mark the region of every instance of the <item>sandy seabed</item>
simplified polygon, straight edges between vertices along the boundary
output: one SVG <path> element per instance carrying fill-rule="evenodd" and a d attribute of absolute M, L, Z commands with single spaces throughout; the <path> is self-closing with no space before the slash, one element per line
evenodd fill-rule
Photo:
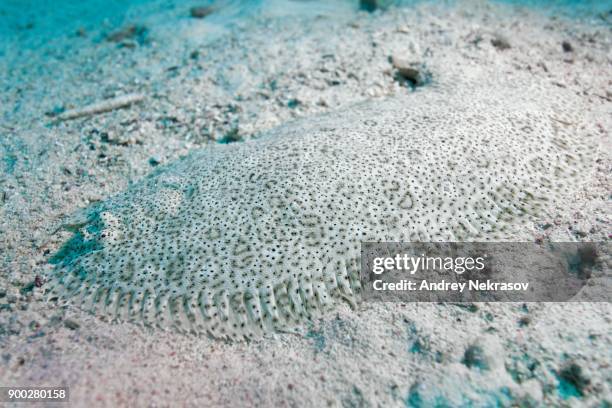
<path fill-rule="evenodd" d="M 585 105 L 602 114 L 595 125 L 604 143 L 583 186 L 552 218 L 535 223 L 530 240 L 610 241 L 611 189 L 611 14 L 574 15 L 468 0 L 451 5 L 423 4 L 371 13 L 299 2 L 291 13 L 266 8 L 246 18 L 235 11 L 221 9 L 201 20 L 189 17 L 189 5 L 168 7 L 156 2 L 131 6 L 121 20 L 69 26 L 60 34 L 35 35 L 38 25 L 16 24 L 14 36 L 6 36 L 0 62 L 0 215 L 0 384 L 15 386 L 68 386 L 72 406 L 435 406 L 610 406 L 612 402 L 612 330 L 609 303 L 527 304 L 429 304 L 369 303 L 340 309 L 293 332 L 271 334 L 258 341 L 230 344 L 207 338 L 105 321 L 71 306 L 45 302 L 44 291 L 49 259 L 70 235 L 59 228 L 66 216 L 122 190 L 154 169 L 197 148 L 207 148 L 236 139 L 250 139 L 296 118 L 312 116 L 363 101 L 414 91 L 397 79 L 389 56 L 407 56 L 427 65 L 433 85 L 445 69 L 467 74 L 477 66 L 507 76 L 528 74 L 542 84 L 566 88 L 579 95 Z M 132 93 L 143 97 L 128 107 L 58 122 L 61 113 Z M 476 348 L 487 369 L 466 365 L 465 356 Z"/>

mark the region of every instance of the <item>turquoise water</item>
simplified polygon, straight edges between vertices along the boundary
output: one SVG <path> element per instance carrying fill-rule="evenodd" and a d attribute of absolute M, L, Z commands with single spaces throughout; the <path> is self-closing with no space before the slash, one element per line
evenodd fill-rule
<path fill-rule="evenodd" d="M 23 47 L 35 48 L 58 36 L 73 35 L 79 30 L 98 35 L 105 30 L 111 30 L 128 22 L 154 20 L 159 21 L 194 20 L 189 17 L 189 8 L 195 6 L 215 6 L 216 12 L 205 18 L 205 24 L 211 27 L 211 31 L 222 29 L 238 21 L 258 15 L 284 15 L 313 13 L 330 15 L 356 13 L 360 8 L 358 0 L 338 0 L 334 1 L 316 0 L 196 0 L 178 1 L 156 0 L 88 0 L 84 1 L 62 0 L 0 0 L 0 42 L 8 40 L 19 41 Z M 572 16 L 597 18 L 602 15 L 607 16 L 612 21 L 612 0 L 494 0 L 499 2 L 520 7 L 536 8 L 548 12 Z M 396 7 L 407 7 L 423 1 L 442 1 L 438 0 L 385 0 Z M 454 0 L 447 0 L 443 3 L 454 3 Z"/>
<path fill-rule="evenodd" d="M 604 12 L 609 12 L 612 5 L 612 1 L 600 0 L 500 0 L 500 2 L 524 6 L 545 8 L 550 9 L 564 10 L 570 12 L 574 10 L 578 10 L 586 12 L 593 12 L 597 13 Z"/>

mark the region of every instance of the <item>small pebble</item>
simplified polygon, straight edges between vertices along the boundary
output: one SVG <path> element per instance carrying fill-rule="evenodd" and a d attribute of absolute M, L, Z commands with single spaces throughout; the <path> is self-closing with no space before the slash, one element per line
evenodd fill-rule
<path fill-rule="evenodd" d="M 528 326 L 531 322 L 531 318 L 527 316 L 524 316 L 519 319 L 519 327 L 523 327 Z"/>
<path fill-rule="evenodd" d="M 468 367 L 474 369 L 478 369 L 482 371 L 496 371 L 504 368 L 504 350 L 497 336 L 489 334 L 473 341 L 465 350 L 463 358 L 461 362 Z"/>
<path fill-rule="evenodd" d="M 64 106 L 62 105 L 56 105 L 50 110 L 46 112 L 45 113 L 46 116 L 53 117 L 57 116 L 62 113 L 66 110 Z"/>
<path fill-rule="evenodd" d="M 213 13 L 213 11 L 214 11 L 212 7 L 200 6 L 202 7 L 193 7 L 190 9 L 190 13 L 191 17 L 201 19 Z"/>
<path fill-rule="evenodd" d="M 588 234 L 585 232 L 581 230 L 574 230 L 574 234 L 578 236 L 579 237 L 583 238 L 587 236 Z"/>
<path fill-rule="evenodd" d="M 80 326 L 80 324 L 76 321 L 72 319 L 67 319 L 65 320 L 64 321 L 64 326 L 72 330 L 77 330 Z"/>
<path fill-rule="evenodd" d="M 137 38 L 139 43 L 142 43 L 147 32 L 148 31 L 146 27 L 141 25 L 131 24 L 117 31 L 111 33 L 107 35 L 106 40 L 112 42 L 116 42 L 118 43 L 127 40 Z"/>
<path fill-rule="evenodd" d="M 511 46 L 509 42 L 504 38 L 500 36 L 496 36 L 491 40 L 491 44 L 496 48 L 500 50 L 505 50 L 511 48 Z"/>
<path fill-rule="evenodd" d="M 422 64 L 416 61 L 412 61 L 402 57 L 395 55 L 391 56 L 391 62 L 393 66 L 397 71 L 400 77 L 408 81 L 412 84 L 417 86 L 422 85 L 425 81 L 425 76 L 422 70 Z"/>
<path fill-rule="evenodd" d="M 466 350 L 462 361 L 466 366 L 470 368 L 475 367 L 480 369 L 487 370 L 489 367 L 487 360 L 485 356 L 482 348 L 478 345 L 470 345 Z"/>
<path fill-rule="evenodd" d="M 562 48 L 564 52 L 573 52 L 574 50 L 572 44 L 567 41 L 563 41 L 562 44 Z"/>
<path fill-rule="evenodd" d="M 360 0 L 359 5 L 360 9 L 369 12 L 373 12 L 379 8 L 380 6 L 380 1 L 376 0 Z"/>

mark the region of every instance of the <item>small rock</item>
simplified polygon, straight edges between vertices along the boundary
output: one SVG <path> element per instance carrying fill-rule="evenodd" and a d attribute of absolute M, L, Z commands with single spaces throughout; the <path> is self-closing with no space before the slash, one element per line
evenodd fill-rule
<path fill-rule="evenodd" d="M 500 50 L 505 50 L 511 48 L 511 46 L 507 39 L 501 36 L 498 35 L 491 39 L 491 44 L 496 48 Z"/>
<path fill-rule="evenodd" d="M 46 112 L 45 113 L 46 116 L 53 117 L 57 116 L 64 112 L 66 110 L 64 106 L 62 105 L 56 105 L 50 110 Z"/>
<path fill-rule="evenodd" d="M 373 12 L 379 8 L 380 6 L 380 1 L 376 0 L 360 0 L 359 6 L 361 10 L 363 10 L 369 12 Z"/>
<path fill-rule="evenodd" d="M 562 48 L 564 52 L 573 52 L 574 50 L 572 44 L 567 41 L 563 41 L 562 44 Z"/>
<path fill-rule="evenodd" d="M 401 78 L 410 82 L 414 86 L 419 86 L 424 84 L 426 80 L 426 76 L 423 65 L 419 62 L 415 61 L 411 61 L 405 58 L 395 55 L 391 56 L 391 62 L 394 67 Z"/>
<path fill-rule="evenodd" d="M 410 34 L 411 32 L 411 31 L 409 26 L 401 26 L 396 29 L 397 32 L 404 34 Z"/>
<path fill-rule="evenodd" d="M 120 42 L 118 46 L 120 48 L 135 49 L 137 44 L 135 43 L 137 42 L 128 40 L 126 41 Z"/>
<path fill-rule="evenodd" d="M 80 326 L 80 324 L 76 321 L 72 319 L 67 319 L 65 320 L 64 321 L 64 326 L 72 330 L 77 330 Z"/>
<path fill-rule="evenodd" d="M 109 34 L 106 36 L 106 40 L 111 42 L 115 42 L 119 43 L 125 40 L 136 39 L 139 44 L 143 43 L 145 38 L 148 31 L 146 27 L 141 25 L 131 24 L 119 30 Z"/>
<path fill-rule="evenodd" d="M 2 298 L 6 296 L 6 290 L 1 288 L 0 289 L 0 298 Z"/>
<path fill-rule="evenodd" d="M 160 158 L 156 156 L 153 156 L 149 158 L 148 162 L 153 168 L 161 163 L 161 159 Z"/>
<path fill-rule="evenodd" d="M 191 17 L 196 18 L 202 19 L 211 14 L 215 11 L 212 7 L 203 6 L 199 6 L 201 7 L 193 7 L 190 9 L 190 13 Z"/>
<path fill-rule="evenodd" d="M 462 361 L 463 364 L 470 368 L 476 368 L 485 371 L 496 371 L 504 368 L 504 358 L 505 352 L 498 339 L 498 338 L 492 335 L 486 335 L 478 339 L 466 348 Z"/>
<path fill-rule="evenodd" d="M 574 230 L 574 234 L 578 236 L 579 237 L 584 238 L 588 236 L 587 232 L 580 230 Z"/>
<path fill-rule="evenodd" d="M 221 138 L 217 140 L 218 143 L 223 144 L 227 144 L 242 141 L 243 139 L 239 132 L 238 128 L 232 128 Z"/>
<path fill-rule="evenodd" d="M 528 326 L 531 322 L 531 318 L 527 316 L 524 316 L 520 318 L 518 324 L 519 322 L 519 327 L 523 327 Z"/>
<path fill-rule="evenodd" d="M 479 345 L 470 345 L 465 351 L 464 356 L 462 361 L 467 367 L 471 368 L 475 367 L 484 370 L 488 370 L 489 366 L 483 350 Z"/>
<path fill-rule="evenodd" d="M 137 134 L 130 132 L 117 132 L 110 130 L 109 131 L 100 133 L 100 142 L 104 143 L 117 146 L 121 146 L 125 147 L 134 144 L 138 144 L 140 141 Z"/>
<path fill-rule="evenodd" d="M 453 304 L 456 306 L 472 313 L 474 313 L 478 311 L 479 309 L 478 305 L 474 303 L 455 303 L 457 304 Z"/>

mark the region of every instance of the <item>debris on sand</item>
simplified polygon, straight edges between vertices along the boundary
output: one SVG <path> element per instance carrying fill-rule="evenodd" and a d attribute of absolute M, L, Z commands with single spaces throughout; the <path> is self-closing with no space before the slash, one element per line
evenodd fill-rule
<path fill-rule="evenodd" d="M 67 110 L 57 116 L 57 121 L 62 121 L 74 119 L 87 116 L 92 116 L 101 113 L 103 113 L 126 107 L 143 100 L 145 95 L 138 93 L 133 93 L 109 99 L 78 108 Z"/>
<path fill-rule="evenodd" d="M 487 370 L 489 369 L 488 363 L 483 351 L 481 347 L 477 345 L 470 345 L 465 351 L 464 356 L 462 362 L 464 364 L 469 368 L 476 367 L 480 369 Z"/>
<path fill-rule="evenodd" d="M 72 330 L 77 330 L 80 326 L 80 324 L 76 321 L 72 319 L 68 319 L 64 320 L 64 326 L 69 329 Z"/>
<path fill-rule="evenodd" d="M 479 338 L 465 349 L 464 355 L 461 362 L 469 368 L 484 371 L 495 371 L 504 368 L 504 351 L 498 339 L 490 335 Z"/>
<path fill-rule="evenodd" d="M 509 41 L 505 38 L 499 35 L 496 35 L 495 37 L 491 39 L 491 44 L 496 48 L 500 50 L 506 50 L 511 48 Z"/>
<path fill-rule="evenodd" d="M 373 12 L 380 9 L 381 10 L 389 7 L 391 3 L 389 0 L 360 0 L 359 6 L 360 10 L 361 10 L 369 12 Z"/>
<path fill-rule="evenodd" d="M 427 77 L 424 66 L 421 62 L 414 60 L 414 61 L 394 54 L 390 59 L 393 66 L 397 71 L 398 76 L 402 79 L 409 82 L 412 87 L 425 84 Z"/>
<path fill-rule="evenodd" d="M 213 8 L 209 6 L 202 6 L 198 7 L 193 7 L 190 9 L 190 13 L 191 17 L 201 19 L 206 17 L 214 12 Z"/>
<path fill-rule="evenodd" d="M 226 144 L 243 141 L 243 139 L 239 132 L 239 128 L 235 127 L 230 130 L 221 138 L 216 141 L 221 144 Z"/>
<path fill-rule="evenodd" d="M 149 165 L 153 167 L 154 167 L 158 165 L 162 162 L 162 159 L 160 157 L 156 156 L 151 156 L 148 160 Z"/>
<path fill-rule="evenodd" d="M 360 9 L 365 11 L 372 12 L 379 8 L 379 1 L 375 0 L 360 0 Z"/>
<path fill-rule="evenodd" d="M 106 40 L 110 42 L 114 42 L 118 43 L 122 42 L 126 40 L 136 40 L 140 44 L 144 43 L 148 30 L 145 26 L 135 24 L 131 24 L 117 31 L 111 33 L 106 36 Z"/>
<path fill-rule="evenodd" d="M 563 41 L 562 43 L 562 47 L 563 51 L 567 53 L 575 51 L 572 45 L 567 41 Z"/>

